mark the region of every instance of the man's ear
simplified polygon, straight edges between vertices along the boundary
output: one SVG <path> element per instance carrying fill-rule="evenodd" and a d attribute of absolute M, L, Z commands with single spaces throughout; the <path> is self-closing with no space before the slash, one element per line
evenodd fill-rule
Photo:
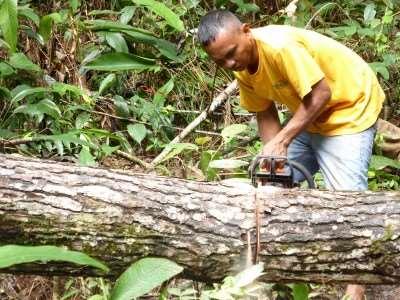
<path fill-rule="evenodd" d="M 247 23 L 243 23 L 241 26 L 241 31 L 246 34 L 249 33 L 250 33 L 250 29 L 251 29 L 250 25 Z"/>

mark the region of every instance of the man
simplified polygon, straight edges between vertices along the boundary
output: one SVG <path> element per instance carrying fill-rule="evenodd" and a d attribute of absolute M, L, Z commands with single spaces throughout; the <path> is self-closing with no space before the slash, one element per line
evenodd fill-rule
<path fill-rule="evenodd" d="M 233 71 L 240 87 L 240 103 L 242 107 L 256 114 L 260 136 L 264 143 L 262 154 L 285 156 L 302 164 L 313 174 L 321 169 L 327 188 L 334 190 L 367 190 L 367 173 L 375 132 L 374 125 L 377 119 L 385 97 L 376 77 L 366 62 L 350 49 L 331 39 L 315 32 L 288 26 L 274 25 L 253 29 L 247 24 L 241 23 L 237 17 L 228 11 L 217 10 L 210 12 L 202 18 L 198 30 L 199 41 L 209 55 L 219 66 Z M 294 115 L 283 129 L 279 122 L 274 102 L 285 104 Z M 362 286 L 350 285 L 346 292 L 355 299 L 362 299 L 363 291 Z M 299 173 L 295 173 L 295 179 L 299 181 L 303 179 Z"/>

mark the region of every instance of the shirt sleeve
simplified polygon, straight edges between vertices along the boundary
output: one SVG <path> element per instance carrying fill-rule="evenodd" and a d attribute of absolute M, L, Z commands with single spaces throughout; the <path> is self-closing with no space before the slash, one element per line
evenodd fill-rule
<path fill-rule="evenodd" d="M 259 112 L 264 111 L 271 105 L 272 101 L 268 99 L 258 97 L 253 91 L 251 86 L 238 79 L 239 90 L 240 100 L 240 106 L 249 111 L 250 112 Z"/>
<path fill-rule="evenodd" d="M 296 91 L 302 100 L 312 89 L 313 84 L 314 85 L 325 77 L 323 72 L 315 60 L 303 46 L 299 44 L 291 44 L 280 49 L 276 57 L 277 64 L 279 69 Z"/>

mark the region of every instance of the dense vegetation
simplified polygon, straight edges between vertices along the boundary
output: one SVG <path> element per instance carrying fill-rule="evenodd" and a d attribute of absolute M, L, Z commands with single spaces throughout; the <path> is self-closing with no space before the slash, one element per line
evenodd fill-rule
<path fill-rule="evenodd" d="M 1 94 L 0 121 L 0 137 L 7 140 L 24 139 L 34 141 L 29 143 L 18 142 L 6 144 L 4 151 L 72 160 L 87 165 L 95 165 L 118 150 L 149 161 L 202 110 L 208 106 L 212 97 L 231 79 L 231 75 L 215 68 L 195 41 L 195 29 L 201 15 L 214 6 L 210 3 L 195 1 L 161 4 L 151 0 L 119 1 L 19 1 L 3 0 L 1 6 L 1 28 L 3 33 L 0 69 Z M 239 13 L 243 20 L 258 26 L 274 23 L 285 23 L 317 30 L 342 41 L 365 58 L 378 74 L 388 96 L 385 112 L 397 118 L 399 107 L 399 50 L 400 45 L 398 5 L 388 0 L 371 2 L 357 1 L 300 1 L 287 6 L 286 1 L 252 4 L 241 1 L 218 1 L 217 7 L 226 7 Z M 184 144 L 173 145 L 172 153 L 163 163 L 168 168 L 159 167 L 159 171 L 167 174 L 212 179 L 207 169 L 210 158 L 220 156 L 222 148 L 238 140 L 230 139 L 222 146 L 217 134 L 230 123 L 248 123 L 248 117 L 242 115 L 235 98 L 200 127 L 210 133 L 193 133 Z M 254 126 L 247 126 L 244 135 L 254 136 Z M 246 150 L 252 155 L 257 149 L 257 144 Z M 166 160 L 181 153 L 172 163 Z M 186 171 L 182 175 L 177 169 Z M 241 127 L 234 132 L 245 130 Z M 185 157 L 185 153 L 195 154 Z"/>
<path fill-rule="evenodd" d="M 376 72 L 388 98 L 381 117 L 400 125 L 400 3 L 394 0 L 367 1 L 355 0 L 325 1 L 309 0 L 291 1 L 257 1 L 229 0 L 210 1 L 190 0 L 158 2 L 154 0 L 71 0 L 67 1 L 13 0 L 0 0 L 0 144 L 2 152 L 22 154 L 75 162 L 85 165 L 101 165 L 134 169 L 142 169 L 191 121 L 210 104 L 212 98 L 232 80 L 232 75 L 216 68 L 196 42 L 195 31 L 200 17 L 214 7 L 224 7 L 238 13 L 243 20 L 257 27 L 273 23 L 286 24 L 313 29 L 339 40 L 360 54 Z M 212 180 L 228 176 L 244 176 L 245 171 L 243 167 L 260 148 L 260 142 L 254 139 L 255 127 L 248 114 L 240 108 L 236 97 L 232 97 L 229 102 L 212 115 L 181 143 L 170 145 L 170 153 L 155 170 L 161 174 L 204 180 Z M 399 186 L 398 163 L 376 157 L 371 167 L 371 189 L 389 188 L 396 190 Z M 225 160 L 222 170 L 218 160 L 229 158 L 233 168 L 227 173 Z"/>

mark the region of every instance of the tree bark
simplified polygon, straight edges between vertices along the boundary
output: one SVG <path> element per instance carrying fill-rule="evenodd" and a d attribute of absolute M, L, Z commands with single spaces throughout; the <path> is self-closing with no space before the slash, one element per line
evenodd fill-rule
<path fill-rule="evenodd" d="M 262 280 L 277 282 L 305 281 L 316 282 L 355 282 L 373 284 L 398 283 L 400 279 L 400 192 L 332 192 L 316 190 L 281 189 L 271 187 L 253 188 L 250 184 L 231 181 L 216 183 L 197 182 L 178 179 L 95 168 L 81 167 L 54 162 L 9 155 L 0 155 L 0 244 L 43 245 L 63 245 L 72 250 L 82 251 L 105 262 L 111 269 L 111 276 L 118 275 L 134 261 L 145 256 L 158 256 L 170 258 L 185 268 L 184 277 L 205 281 L 216 281 L 240 269 L 245 265 L 249 255 L 247 241 L 249 236 L 251 249 L 255 247 L 255 204 L 257 200 L 260 214 L 260 243 L 259 260 L 265 264 L 265 274 Z M 66 275 L 100 275 L 96 270 L 69 265 L 50 263 L 43 265 L 18 265 L 4 272 Z"/>

